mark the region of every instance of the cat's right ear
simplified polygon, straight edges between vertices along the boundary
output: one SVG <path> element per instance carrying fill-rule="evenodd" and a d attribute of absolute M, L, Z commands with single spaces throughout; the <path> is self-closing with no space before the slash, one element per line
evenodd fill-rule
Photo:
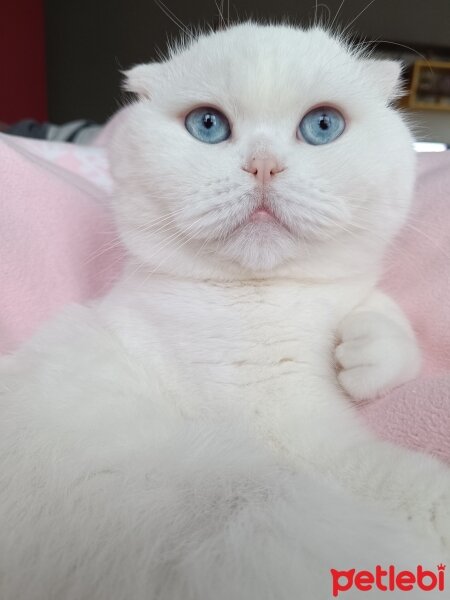
<path fill-rule="evenodd" d="M 126 71 L 122 72 L 125 77 L 123 85 L 123 90 L 134 93 L 143 98 L 150 99 L 155 88 L 156 80 L 160 65 L 159 63 L 150 63 L 148 64 L 139 64 Z"/>

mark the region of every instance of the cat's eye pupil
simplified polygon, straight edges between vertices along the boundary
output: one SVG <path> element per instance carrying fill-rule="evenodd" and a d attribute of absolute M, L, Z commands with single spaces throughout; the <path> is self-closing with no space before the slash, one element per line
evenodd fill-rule
<path fill-rule="evenodd" d="M 208 129 L 209 129 L 215 125 L 216 121 L 215 116 L 209 113 L 206 113 L 203 120 L 204 126 Z"/>
<path fill-rule="evenodd" d="M 322 130 L 326 130 L 329 129 L 330 125 L 330 120 L 328 116 L 326 115 L 321 115 L 319 122 L 319 126 Z"/>

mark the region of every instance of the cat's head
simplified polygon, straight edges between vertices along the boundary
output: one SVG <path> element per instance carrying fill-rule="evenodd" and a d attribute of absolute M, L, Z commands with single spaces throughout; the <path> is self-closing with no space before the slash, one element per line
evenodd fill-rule
<path fill-rule="evenodd" d="M 131 254 L 152 269 L 211 277 L 262 276 L 277 274 L 333 278 L 372 269 L 378 264 L 384 248 L 403 223 L 408 210 L 414 179 L 414 155 L 411 136 L 399 115 L 389 105 L 398 90 L 399 66 L 396 62 L 373 60 L 349 48 L 345 43 L 319 28 L 302 30 L 286 26 L 244 24 L 197 38 L 172 50 L 166 62 L 139 65 L 126 73 L 126 88 L 138 94 L 138 101 L 129 108 L 112 147 L 112 166 L 118 189 L 115 205 L 119 230 Z"/>

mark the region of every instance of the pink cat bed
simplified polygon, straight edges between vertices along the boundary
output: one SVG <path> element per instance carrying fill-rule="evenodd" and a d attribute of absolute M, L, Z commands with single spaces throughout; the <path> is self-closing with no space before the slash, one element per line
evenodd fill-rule
<path fill-rule="evenodd" d="M 10 352 L 29 337 L 39 324 L 69 302 L 82 302 L 104 294 L 121 271 L 122 257 L 108 213 L 107 199 L 112 187 L 104 150 L 100 147 L 83 147 L 53 142 L 33 141 L 0 134 L 0 352 Z M 394 442 L 433 453 L 450 463 L 450 151 L 438 154 L 420 155 L 417 191 L 411 221 L 390 252 L 382 285 L 399 303 L 409 316 L 418 334 L 425 356 L 424 370 L 420 378 L 361 408 L 361 413 L 379 435 Z M 105 141 L 114 126 L 114 119 L 102 134 L 101 143 Z"/>

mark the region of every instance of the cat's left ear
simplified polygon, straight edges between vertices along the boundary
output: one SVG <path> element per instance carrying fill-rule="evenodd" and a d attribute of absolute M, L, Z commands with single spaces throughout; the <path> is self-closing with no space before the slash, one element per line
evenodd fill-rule
<path fill-rule="evenodd" d="M 366 70 L 375 86 L 379 89 L 385 98 L 389 99 L 393 99 L 399 95 L 401 87 L 401 79 L 402 65 L 400 62 L 393 60 L 386 60 L 366 59 L 364 62 L 364 70 Z"/>
<path fill-rule="evenodd" d="M 155 88 L 157 78 L 160 68 L 160 63 L 150 63 L 137 65 L 128 70 L 123 72 L 125 79 L 123 85 L 123 90 L 134 93 L 141 97 L 150 99 Z"/>

